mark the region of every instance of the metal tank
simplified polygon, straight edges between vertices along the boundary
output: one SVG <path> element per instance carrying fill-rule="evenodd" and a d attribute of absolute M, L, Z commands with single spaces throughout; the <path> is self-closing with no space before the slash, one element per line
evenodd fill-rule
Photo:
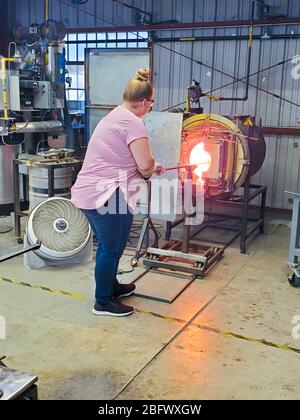
<path fill-rule="evenodd" d="M 44 168 L 34 167 L 28 167 L 29 183 L 29 205 L 31 210 L 36 206 L 48 198 L 48 169 Z M 73 172 L 72 168 L 56 168 L 54 174 L 55 172 L 54 181 L 54 196 L 66 198 L 70 198 L 70 192 L 72 184 L 72 180 Z"/>
<path fill-rule="evenodd" d="M 17 154 L 19 150 L 19 145 L 5 145 L 1 144 L 0 147 L 0 206 L 12 205 L 14 201 L 13 173 L 13 161 Z"/>

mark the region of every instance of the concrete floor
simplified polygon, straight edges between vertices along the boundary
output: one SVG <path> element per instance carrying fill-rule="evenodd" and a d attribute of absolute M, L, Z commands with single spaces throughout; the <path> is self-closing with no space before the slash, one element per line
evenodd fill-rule
<path fill-rule="evenodd" d="M 295 289 L 288 285 L 286 265 L 290 232 L 284 221 L 271 217 L 266 229 L 267 234 L 256 238 L 251 244 L 246 255 L 240 255 L 238 241 L 225 251 L 225 256 L 204 280 L 197 280 L 171 305 L 134 297 L 125 298 L 138 311 L 128 318 L 96 317 L 90 313 L 93 301 L 93 264 L 38 270 L 25 270 L 21 256 L 1 264 L 1 277 L 80 294 L 84 299 L 0 281 L 0 314 L 5 316 L 7 324 L 7 340 L 0 340 L 0 354 L 6 354 L 9 367 L 38 374 L 39 399 L 199 399 L 300 399 L 300 341 L 292 338 L 292 318 L 300 314 L 300 289 Z M 0 255 L 16 247 L 13 232 L 0 235 Z M 124 257 L 122 263 L 123 268 L 129 268 L 129 257 Z M 122 281 L 130 281 L 132 274 L 121 277 Z M 298 351 L 289 350 L 288 346 Z"/>

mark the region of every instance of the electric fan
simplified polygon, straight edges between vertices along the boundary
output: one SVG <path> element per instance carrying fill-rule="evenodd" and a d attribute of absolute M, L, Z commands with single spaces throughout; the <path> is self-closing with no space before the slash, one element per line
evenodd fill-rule
<path fill-rule="evenodd" d="M 28 219 L 26 232 L 24 240 L 24 246 L 35 244 L 37 241 L 41 241 L 41 247 L 37 250 L 24 255 L 24 263 L 27 268 L 40 268 L 48 265 L 53 266 L 88 262 L 92 260 L 93 256 L 93 244 L 90 225 L 82 212 L 72 204 L 70 200 L 60 197 L 54 197 L 46 200 L 36 206 L 31 212 Z"/>

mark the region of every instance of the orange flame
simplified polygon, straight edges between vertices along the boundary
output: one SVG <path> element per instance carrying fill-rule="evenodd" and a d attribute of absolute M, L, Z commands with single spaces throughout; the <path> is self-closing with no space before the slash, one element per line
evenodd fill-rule
<path fill-rule="evenodd" d="M 201 142 L 194 147 L 190 155 L 190 164 L 193 165 L 197 165 L 197 167 L 194 171 L 194 172 L 200 179 L 201 181 L 202 175 L 203 173 L 208 171 L 211 165 L 211 156 L 208 152 L 204 150 L 204 144 L 205 143 Z"/>

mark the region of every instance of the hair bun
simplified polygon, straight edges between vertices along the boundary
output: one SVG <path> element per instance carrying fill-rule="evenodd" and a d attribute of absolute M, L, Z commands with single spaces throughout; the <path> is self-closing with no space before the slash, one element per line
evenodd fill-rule
<path fill-rule="evenodd" d="M 136 78 L 140 81 L 147 81 L 147 83 L 150 79 L 150 70 L 148 69 L 140 69 L 137 74 Z"/>

